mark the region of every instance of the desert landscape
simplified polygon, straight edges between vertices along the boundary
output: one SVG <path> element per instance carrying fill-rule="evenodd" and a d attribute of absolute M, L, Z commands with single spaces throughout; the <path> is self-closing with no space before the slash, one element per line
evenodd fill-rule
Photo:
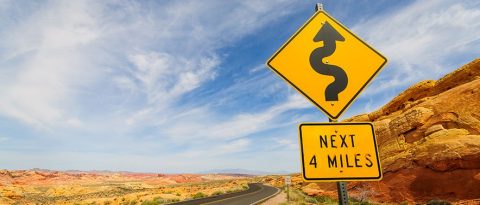
<path fill-rule="evenodd" d="M 383 107 L 371 113 L 356 116 L 343 121 L 373 122 L 377 138 L 384 177 L 380 182 L 348 182 L 349 196 L 353 202 L 360 204 L 423 204 L 436 201 L 458 204 L 480 204 L 480 114 L 480 59 L 477 59 L 436 81 L 432 80 L 420 82 L 410 87 Z M 163 204 L 244 190 L 248 188 L 247 183 L 260 182 L 284 189 L 284 179 L 281 175 L 261 176 L 234 174 L 164 174 L 98 171 L 85 172 L 81 171 L 57 171 L 35 169 L 31 170 L 0 170 L 0 204 Z M 291 188 L 292 204 L 336 204 L 336 183 L 312 183 L 304 182 L 299 174 L 293 174 Z M 282 194 L 282 204 L 286 203 L 285 194 Z"/>
<path fill-rule="evenodd" d="M 160 1 L 150 0 L 46 0 L 28 1 L 0 0 L 0 205 L 273 205 L 312 205 L 321 204 L 362 205 L 386 204 L 391 205 L 480 205 L 480 0 L 403 1 L 207 0 Z"/>
<path fill-rule="evenodd" d="M 16 171 L 0 170 L 0 204 L 133 204 L 162 204 L 238 191 L 248 189 L 247 184 L 249 177 L 240 175 L 216 174 L 174 174 L 170 175 L 145 173 L 116 172 L 94 171 L 89 172 L 75 171 L 55 171 L 34 169 L 32 170 L 20 170 Z"/>

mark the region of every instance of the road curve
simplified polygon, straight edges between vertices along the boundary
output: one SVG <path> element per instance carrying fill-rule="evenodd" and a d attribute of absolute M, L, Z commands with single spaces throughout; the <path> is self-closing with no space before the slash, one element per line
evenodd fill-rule
<path fill-rule="evenodd" d="M 233 205 L 248 205 L 257 204 L 272 196 L 277 194 L 280 190 L 277 188 L 261 184 L 262 183 L 252 183 L 248 184 L 249 188 L 248 190 L 232 193 L 210 197 L 192 200 L 174 203 L 170 205 L 195 205 L 199 204 L 208 205 L 226 205 L 224 204 Z"/>

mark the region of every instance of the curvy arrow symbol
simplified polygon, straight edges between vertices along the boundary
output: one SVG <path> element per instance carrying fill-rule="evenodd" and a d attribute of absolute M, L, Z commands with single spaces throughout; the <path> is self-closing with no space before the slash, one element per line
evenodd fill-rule
<path fill-rule="evenodd" d="M 323 63 L 322 59 L 331 55 L 335 52 L 336 48 L 336 41 L 345 41 L 345 38 L 340 34 L 326 21 L 312 41 L 316 42 L 323 41 L 324 46 L 317 48 L 313 50 L 310 56 L 310 63 L 313 69 L 319 74 L 332 76 L 336 79 L 330 84 L 329 84 L 325 90 L 326 101 L 338 101 L 338 94 L 343 91 L 346 87 L 348 83 L 348 78 L 344 70 L 337 66 Z"/>

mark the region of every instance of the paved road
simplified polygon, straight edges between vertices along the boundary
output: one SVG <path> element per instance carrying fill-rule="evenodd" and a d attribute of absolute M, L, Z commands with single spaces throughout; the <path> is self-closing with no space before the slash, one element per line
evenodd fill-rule
<path fill-rule="evenodd" d="M 199 204 L 210 205 L 246 205 L 257 204 L 265 199 L 274 195 L 278 193 L 279 189 L 274 187 L 268 186 L 258 183 L 249 184 L 249 189 L 244 191 L 233 193 L 226 194 L 217 196 L 198 199 L 171 204 L 174 205 L 195 205 Z"/>

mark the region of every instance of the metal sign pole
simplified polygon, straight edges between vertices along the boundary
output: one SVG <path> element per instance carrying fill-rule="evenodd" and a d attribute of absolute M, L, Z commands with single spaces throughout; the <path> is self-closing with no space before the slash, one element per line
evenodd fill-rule
<path fill-rule="evenodd" d="M 339 182 L 341 181 L 337 182 L 337 187 L 338 197 L 339 205 L 347 205 L 348 203 L 348 196 L 346 182 Z M 337 122 L 337 120 L 335 120 L 329 119 L 329 122 Z"/>
<path fill-rule="evenodd" d="M 287 185 L 286 190 L 287 188 L 287 202 L 290 202 L 289 190 L 289 186 L 287 183 L 286 187 Z"/>
<path fill-rule="evenodd" d="M 339 204 L 342 205 L 347 205 L 348 203 L 348 195 L 347 191 L 346 182 L 337 182 L 337 188 Z"/>
<path fill-rule="evenodd" d="M 347 191 L 346 182 L 337 182 L 337 188 L 339 205 L 347 205 L 348 203 L 348 195 Z M 321 3 L 317 3 L 315 7 L 315 11 L 323 11 L 323 4 Z M 337 122 L 337 120 L 335 120 L 329 119 L 329 122 Z"/>
<path fill-rule="evenodd" d="M 287 202 L 291 201 L 290 200 L 290 195 L 289 191 L 290 193 L 289 187 L 291 183 L 291 179 L 290 176 L 284 176 L 284 180 L 285 178 L 284 182 L 286 190 L 287 198 Z"/>

